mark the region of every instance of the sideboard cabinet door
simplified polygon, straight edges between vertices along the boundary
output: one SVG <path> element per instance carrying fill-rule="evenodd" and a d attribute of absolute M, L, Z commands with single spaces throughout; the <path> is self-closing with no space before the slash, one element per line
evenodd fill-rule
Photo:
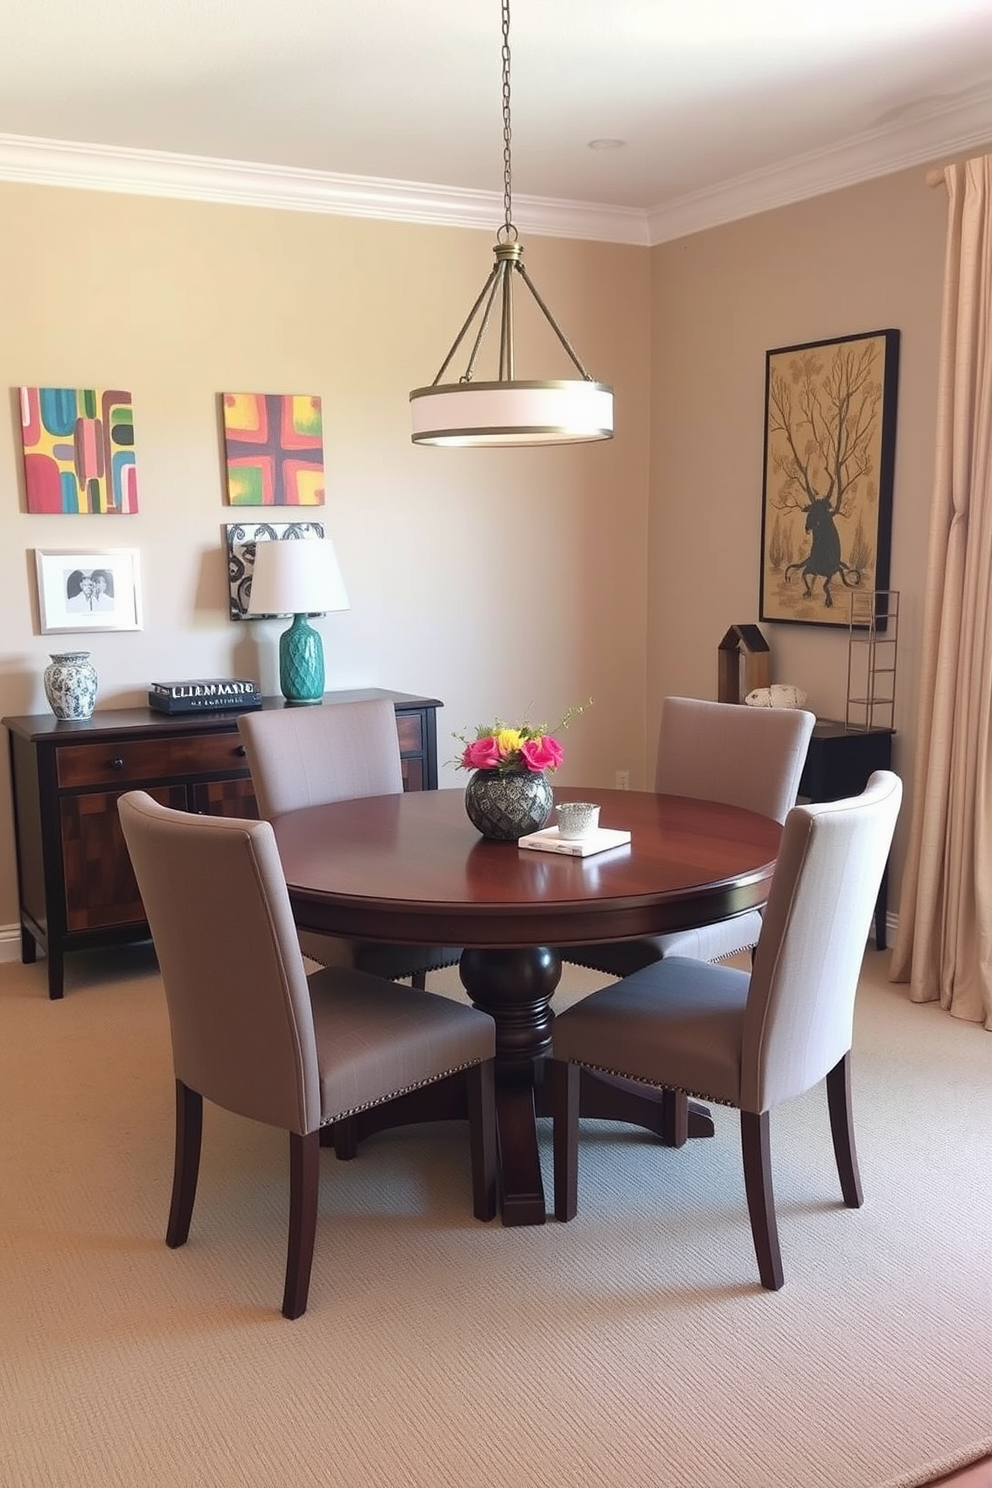
<path fill-rule="evenodd" d="M 65 893 L 65 922 L 68 932 L 84 932 L 113 926 L 144 925 L 144 911 L 120 827 L 117 804 L 121 792 L 90 792 L 63 797 L 60 803 L 60 831 Z M 180 810 L 188 810 L 186 786 L 157 786 L 150 784 L 143 786 L 161 804 Z"/>

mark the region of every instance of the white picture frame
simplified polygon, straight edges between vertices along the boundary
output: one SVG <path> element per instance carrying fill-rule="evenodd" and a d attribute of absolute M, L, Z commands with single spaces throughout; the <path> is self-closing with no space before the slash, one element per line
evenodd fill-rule
<path fill-rule="evenodd" d="M 35 550 L 41 634 L 108 631 L 134 631 L 143 629 L 139 550 L 135 548 Z"/>

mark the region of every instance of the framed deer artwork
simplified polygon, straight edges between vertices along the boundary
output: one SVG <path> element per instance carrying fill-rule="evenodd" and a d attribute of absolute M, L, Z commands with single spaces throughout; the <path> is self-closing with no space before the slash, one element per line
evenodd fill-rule
<path fill-rule="evenodd" d="M 766 355 L 765 413 L 760 592 L 760 619 L 767 621 L 849 627 L 851 622 L 850 590 L 864 593 L 888 589 L 900 331 L 888 329 L 769 350 Z"/>

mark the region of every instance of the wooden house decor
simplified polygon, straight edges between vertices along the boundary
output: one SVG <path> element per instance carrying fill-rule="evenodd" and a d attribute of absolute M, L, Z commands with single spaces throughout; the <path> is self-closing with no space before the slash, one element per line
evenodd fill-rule
<path fill-rule="evenodd" d="M 745 696 L 754 689 L 768 687 L 770 683 L 770 649 L 757 624 L 732 625 L 718 645 L 718 702 L 742 703 Z"/>

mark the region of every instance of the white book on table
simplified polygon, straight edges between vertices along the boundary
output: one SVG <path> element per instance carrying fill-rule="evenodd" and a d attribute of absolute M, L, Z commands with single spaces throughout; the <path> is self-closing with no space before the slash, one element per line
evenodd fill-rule
<path fill-rule="evenodd" d="M 579 857 L 585 857 L 612 848 L 623 846 L 630 843 L 632 834 L 629 830 L 598 827 L 589 835 L 580 839 L 567 839 L 560 836 L 558 826 L 553 826 L 521 837 L 518 841 L 519 848 L 550 852 Z"/>

